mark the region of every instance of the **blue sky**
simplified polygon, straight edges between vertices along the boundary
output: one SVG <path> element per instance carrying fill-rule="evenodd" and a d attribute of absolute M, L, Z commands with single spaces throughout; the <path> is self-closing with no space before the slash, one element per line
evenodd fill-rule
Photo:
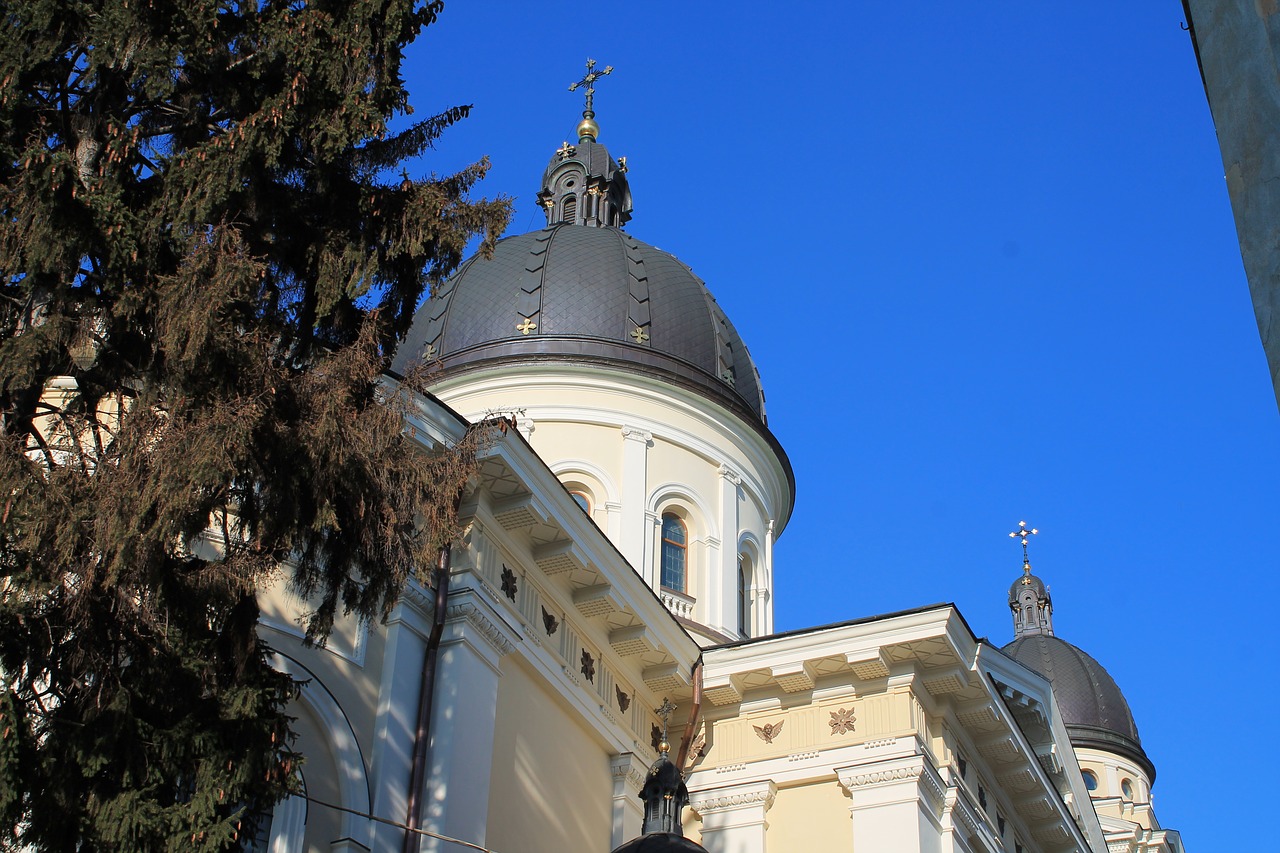
<path fill-rule="evenodd" d="M 1002 645 L 1012 637 L 1005 592 L 1020 570 L 1020 548 L 1005 535 L 1023 518 L 1043 532 L 1032 541 L 1032 565 L 1053 588 L 1056 632 L 1102 661 L 1126 692 L 1157 772 L 1156 813 L 1198 853 L 1213 849 L 1226 815 L 1269 814 L 1262 763 L 1235 750 L 1241 732 L 1275 725 L 1280 688 L 1261 672 L 1274 661 L 1280 421 L 1247 291 L 1210 116 L 1178 1 L 1048 4 L 1044 3 L 453 3 L 414 48 L 406 78 L 419 116 L 464 102 L 476 108 L 418 168 L 445 174 L 487 153 L 494 165 L 480 192 L 514 198 L 513 234 L 542 226 L 533 198 L 543 167 L 580 118 L 581 98 L 566 91 L 588 55 L 617 68 L 596 90 L 600 141 L 628 160 L 636 211 L 627 231 L 680 257 L 702 277 L 735 323 L 761 369 L 772 429 L 790 453 L 798 483 L 797 509 L 776 550 L 776 628 L 791 629 L 944 601 L 956 602 L 976 632 Z"/>

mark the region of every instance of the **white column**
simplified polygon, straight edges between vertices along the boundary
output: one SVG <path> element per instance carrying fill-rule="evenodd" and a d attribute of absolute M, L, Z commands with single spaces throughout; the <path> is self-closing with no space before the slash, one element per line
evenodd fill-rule
<path fill-rule="evenodd" d="M 643 803 L 638 797 L 646 777 L 647 768 L 643 761 L 633 753 L 622 753 L 612 757 L 610 764 L 613 780 L 612 825 L 611 848 L 617 848 L 627 841 L 640 836 L 643 820 Z"/>
<path fill-rule="evenodd" d="M 770 779 L 753 782 L 699 791 L 690 795 L 690 806 L 702 817 L 701 844 L 710 853 L 766 853 L 766 813 L 776 798 L 776 787 Z M 868 849 L 899 849 L 894 847 Z"/>
<path fill-rule="evenodd" d="M 450 595 L 448 613 L 439 652 L 429 747 L 426 799 L 421 825 L 425 829 L 479 845 L 484 844 L 488 819 L 489 785 L 494 749 L 494 736 L 501 657 L 513 650 L 517 636 L 477 590 L 464 588 Z M 420 848 L 425 853 L 452 853 L 456 846 L 425 837 Z"/>
<path fill-rule="evenodd" d="M 718 468 L 719 478 L 719 523 L 722 545 L 719 555 L 719 564 L 713 571 L 720 577 L 713 577 L 713 597 L 710 603 L 710 624 L 728 636 L 735 637 L 739 636 L 738 615 L 738 541 L 739 527 L 738 494 L 742 478 L 725 464 Z"/>
<path fill-rule="evenodd" d="M 840 784 L 850 795 L 854 850 L 910 850 L 922 853 L 941 853 L 942 807 L 946 786 L 928 759 L 920 754 L 834 769 Z"/>
<path fill-rule="evenodd" d="M 424 589 L 412 580 L 387 622 L 386 641 L 379 687 L 370 772 L 374 815 L 403 824 L 407 814 L 407 797 L 410 781 L 424 658 L 433 602 Z M 403 831 L 393 826 L 370 822 L 375 849 L 395 849 L 401 842 Z"/>
<path fill-rule="evenodd" d="M 649 531 L 644 522 L 647 496 L 647 451 L 653 436 L 650 432 L 624 425 L 621 431 L 624 438 L 621 483 L 621 534 L 619 549 L 627 559 L 656 590 L 658 585 L 653 566 L 645 564 L 644 557 L 646 549 L 644 539 Z"/>

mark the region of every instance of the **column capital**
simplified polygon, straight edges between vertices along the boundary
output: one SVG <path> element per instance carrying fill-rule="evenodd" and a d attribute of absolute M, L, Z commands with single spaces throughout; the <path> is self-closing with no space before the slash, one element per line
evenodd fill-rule
<path fill-rule="evenodd" d="M 614 755 L 610 760 L 611 773 L 614 781 L 614 797 L 628 794 L 636 797 L 643 786 L 647 773 L 648 768 L 644 761 L 636 754 L 628 752 Z"/>
<path fill-rule="evenodd" d="M 935 807 L 944 800 L 947 786 L 927 756 L 916 754 L 863 764 L 834 768 L 839 784 L 855 797 L 855 808 L 858 793 L 913 783 L 919 793 L 928 797 Z"/>
<path fill-rule="evenodd" d="M 653 439 L 652 432 L 635 427 L 625 425 L 621 427 L 621 432 L 624 439 L 648 444 Z"/>
<path fill-rule="evenodd" d="M 481 640 L 486 649 L 482 649 L 474 642 L 470 643 L 480 651 L 487 651 L 496 660 L 512 652 L 520 638 L 491 607 L 483 601 L 474 589 L 464 588 L 455 595 L 451 593 L 446 615 L 446 642 L 469 641 L 473 638 Z"/>
<path fill-rule="evenodd" d="M 736 486 L 741 485 L 742 479 L 741 475 L 725 464 L 721 464 L 718 469 L 718 474 L 727 481 Z"/>
<path fill-rule="evenodd" d="M 754 782 L 703 790 L 690 793 L 690 805 L 699 815 L 704 817 L 710 814 L 728 811 L 758 809 L 760 818 L 771 807 L 776 797 L 777 789 L 771 779 Z"/>

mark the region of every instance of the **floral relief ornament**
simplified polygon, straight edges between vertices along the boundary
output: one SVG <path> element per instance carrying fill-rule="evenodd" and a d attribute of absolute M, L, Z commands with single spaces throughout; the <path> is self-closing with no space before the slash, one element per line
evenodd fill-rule
<path fill-rule="evenodd" d="M 515 601 L 518 589 L 516 576 L 514 572 L 506 566 L 504 564 L 501 575 L 501 590 L 511 601 Z"/>
<path fill-rule="evenodd" d="M 832 736 L 855 731 L 855 726 L 856 718 L 853 710 L 841 708 L 837 711 L 832 711 L 829 723 Z"/>
<path fill-rule="evenodd" d="M 584 677 L 590 682 L 594 683 L 595 667 L 595 663 L 591 654 L 584 648 L 581 655 L 581 671 Z"/>
<path fill-rule="evenodd" d="M 615 684 L 616 697 L 619 710 L 622 712 L 626 712 L 631 704 L 631 697 Z"/>

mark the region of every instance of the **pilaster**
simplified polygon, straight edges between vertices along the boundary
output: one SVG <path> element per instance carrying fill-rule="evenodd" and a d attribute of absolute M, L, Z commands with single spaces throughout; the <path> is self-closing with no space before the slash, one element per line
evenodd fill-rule
<path fill-rule="evenodd" d="M 623 426 L 621 432 L 623 439 L 621 489 L 621 527 L 620 550 L 633 567 L 637 569 L 653 588 L 658 588 L 653 561 L 646 561 L 646 535 L 649 529 L 645 524 L 645 509 L 647 494 L 647 451 L 653 437 L 651 432 L 628 426 Z"/>
<path fill-rule="evenodd" d="M 838 781 L 852 798 L 853 845 L 855 850 L 909 849 L 929 853 L 941 851 L 942 809 L 947 787 L 927 756 L 917 754 L 835 769 Z"/>
<path fill-rule="evenodd" d="M 643 823 L 644 805 L 638 796 L 646 778 L 647 766 L 635 753 L 622 753 L 612 757 L 610 762 L 613 784 L 611 848 L 616 848 L 631 839 L 639 836 Z"/>
<path fill-rule="evenodd" d="M 719 552 L 718 581 L 713 580 L 713 594 L 710 602 L 710 624 L 728 636 L 735 637 L 741 632 L 738 623 L 738 536 L 739 526 L 738 495 L 742 480 L 739 474 L 724 464 L 719 467 L 719 527 L 724 545 Z"/>
<path fill-rule="evenodd" d="M 690 794 L 690 805 L 702 819 L 701 842 L 709 853 L 765 853 L 767 823 L 766 814 L 776 798 L 776 787 L 770 779 L 698 791 Z"/>
<path fill-rule="evenodd" d="M 768 635 L 773 633 L 773 608 L 771 598 L 773 571 L 774 520 L 770 519 L 766 528 L 763 565 L 764 581 L 765 585 L 762 610 L 761 635 Z"/>
<path fill-rule="evenodd" d="M 409 781 L 412 773 L 413 753 L 426 643 L 431 621 L 431 596 L 415 581 L 411 581 L 387 621 L 385 648 L 382 661 L 370 767 L 370 781 L 373 815 L 397 823 L 403 823 L 407 814 Z M 370 824 L 374 847 L 391 849 L 400 844 L 403 832 L 395 826 L 375 822 Z"/>
<path fill-rule="evenodd" d="M 488 818 L 489 787 L 494 748 L 494 737 L 501 658 L 513 650 L 519 636 L 495 611 L 481 592 L 466 587 L 451 595 L 439 653 L 429 748 L 428 785 L 422 825 L 425 829 L 483 846 Z M 426 853 L 445 853 L 453 847 L 433 838 L 423 838 L 421 849 Z"/>

